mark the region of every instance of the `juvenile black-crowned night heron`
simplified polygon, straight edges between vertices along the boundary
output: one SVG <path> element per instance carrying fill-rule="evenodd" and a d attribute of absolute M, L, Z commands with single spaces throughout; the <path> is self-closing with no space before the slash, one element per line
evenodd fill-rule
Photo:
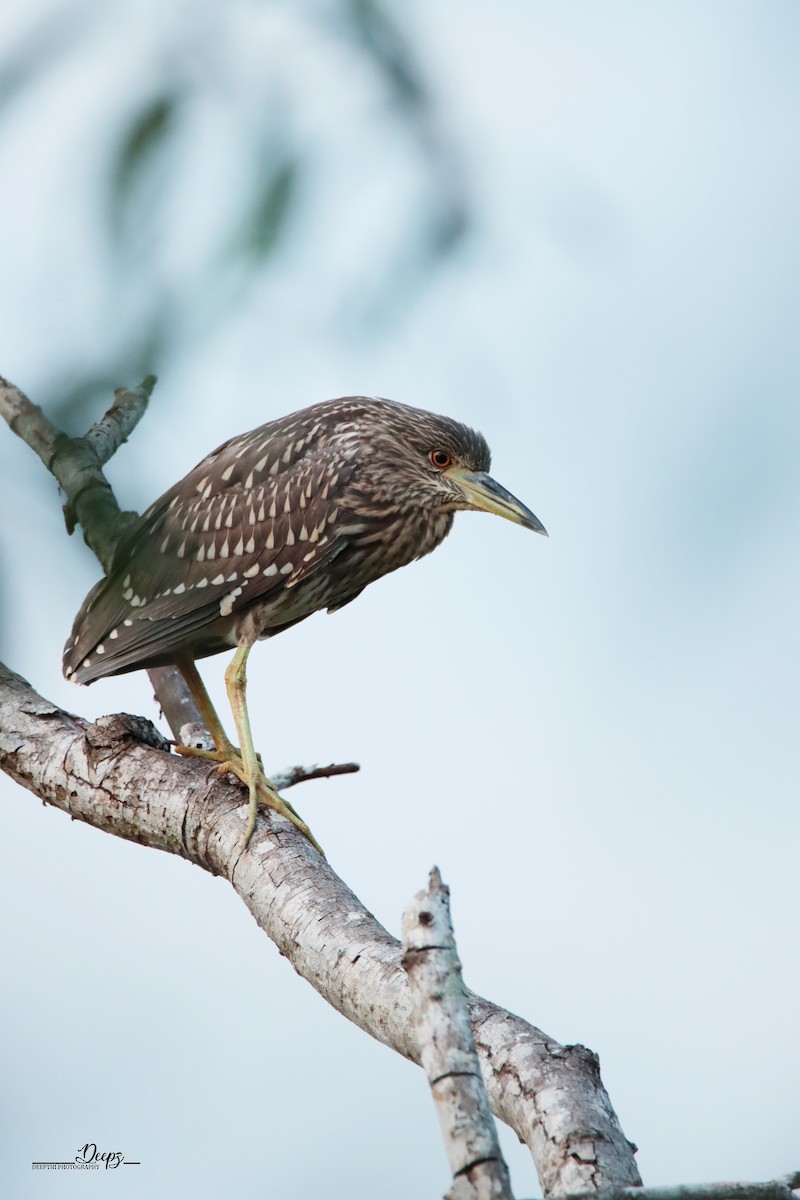
<path fill-rule="evenodd" d="M 177 748 L 212 759 L 248 785 L 250 805 L 245 844 L 250 840 L 260 806 L 272 807 L 293 822 L 316 845 L 306 825 L 267 781 L 255 752 L 246 703 L 246 662 L 254 642 L 285 630 L 320 609 L 334 611 L 353 600 L 370 582 L 432 551 L 447 536 L 457 510 L 481 510 L 504 517 L 538 533 L 546 530 L 530 510 L 489 476 L 490 452 L 484 437 L 456 421 L 383 399 L 348 397 L 312 406 L 226 441 L 146 510 L 118 546 L 111 572 L 87 595 L 64 652 L 64 676 L 78 683 L 161 664 L 179 666 L 208 726 L 217 751 Z M 241 751 L 236 749 L 225 734 L 196 669 L 194 660 L 235 647 L 225 678 Z"/>

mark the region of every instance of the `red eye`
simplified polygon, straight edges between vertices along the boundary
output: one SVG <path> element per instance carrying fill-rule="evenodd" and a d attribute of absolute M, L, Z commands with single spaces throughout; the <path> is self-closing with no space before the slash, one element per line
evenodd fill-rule
<path fill-rule="evenodd" d="M 431 451 L 429 458 L 433 465 L 442 470 L 450 466 L 452 462 L 452 455 L 448 452 L 441 449 Z"/>

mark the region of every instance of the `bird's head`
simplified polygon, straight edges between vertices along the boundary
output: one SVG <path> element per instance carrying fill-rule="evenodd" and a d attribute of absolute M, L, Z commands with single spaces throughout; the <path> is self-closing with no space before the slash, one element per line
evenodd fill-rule
<path fill-rule="evenodd" d="M 489 474 L 491 455 L 485 437 L 467 426 L 446 417 L 385 400 L 374 400 L 354 423 L 353 442 L 358 445 L 359 474 L 368 485 L 371 500 L 400 508 L 415 507 L 445 513 L 467 510 L 483 511 L 505 518 L 533 531 L 546 535 L 546 530 L 534 513 Z"/>

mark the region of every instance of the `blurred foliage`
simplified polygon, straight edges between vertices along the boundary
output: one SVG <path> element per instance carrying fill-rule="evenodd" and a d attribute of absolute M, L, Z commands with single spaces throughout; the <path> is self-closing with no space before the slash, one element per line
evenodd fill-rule
<path fill-rule="evenodd" d="M 271 171 L 265 171 L 260 190 L 256 190 L 250 212 L 243 224 L 241 244 L 254 262 L 265 258 L 276 245 L 295 195 L 299 169 L 297 161 L 292 158 L 282 162 L 278 162 Z"/>
<path fill-rule="evenodd" d="M 161 18 L 143 7 L 123 9 L 129 28 L 109 35 L 102 6 L 83 0 L 71 0 L 0 53 L 0 123 L 14 121 L 16 102 L 87 53 L 91 34 L 106 37 L 96 56 L 119 61 L 121 82 L 104 110 L 93 113 L 97 135 L 87 128 L 87 142 L 97 149 L 98 208 L 107 218 L 108 239 L 97 238 L 99 262 L 85 265 L 103 279 L 114 321 L 90 350 L 77 348 L 72 362 L 48 362 L 48 376 L 35 382 L 37 400 L 72 431 L 79 431 L 108 400 L 113 386 L 136 381 L 151 370 L 162 374 L 187 338 L 234 319 L 295 228 L 298 215 L 316 220 L 335 245 L 336 232 L 326 215 L 325 174 L 317 162 L 339 153 L 340 140 L 351 154 L 353 134 L 364 136 L 363 157 L 379 181 L 382 170 L 374 155 L 375 117 L 379 116 L 388 161 L 407 162 L 405 185 L 391 213 L 378 202 L 375 211 L 385 227 L 355 262 L 367 281 L 357 289 L 361 309 L 353 315 L 352 280 L 342 279 L 340 305 L 348 331 L 375 337 L 412 305 L 439 262 L 454 252 L 470 228 L 470 211 L 457 150 L 444 125 L 420 54 L 400 9 L 380 0 L 306 0 L 291 6 L 205 5 Z M 291 25 L 291 52 L 305 62 L 304 44 L 311 55 L 327 53 L 326 68 L 344 72 L 343 82 L 357 79 L 366 97 L 361 126 L 330 121 L 327 135 L 300 136 L 309 78 L 281 58 L 281 46 L 262 34 L 264 13 Z M 211 189 L 230 202 L 223 224 L 200 229 L 204 240 L 187 266 L 180 258 L 183 228 L 194 220 L 196 203 Z M 226 106 L 234 161 L 218 165 L 197 133 L 213 105 Z M 251 28 L 259 67 L 252 92 L 238 81 L 253 70 L 252 47 L 240 32 Z M 130 21 L 143 31 L 142 48 L 130 44 Z"/>
<path fill-rule="evenodd" d="M 142 110 L 134 115 L 131 123 L 125 132 L 111 171 L 108 208 L 113 234 L 118 238 L 123 236 L 128 210 L 134 200 L 137 184 L 159 151 L 169 149 L 168 140 L 173 133 L 180 97 L 173 91 L 148 99 Z"/>
<path fill-rule="evenodd" d="M 375 0 L 349 0 L 350 18 L 355 35 L 384 81 L 405 121 L 416 134 L 420 151 L 430 173 L 430 196 L 421 242 L 424 255 L 430 260 L 445 256 L 454 250 L 469 228 L 469 213 L 463 177 L 453 145 L 442 134 L 434 100 L 426 83 L 418 57 L 386 6 Z"/>
<path fill-rule="evenodd" d="M 430 104 L 429 96 L 410 46 L 386 8 L 375 0 L 350 0 L 350 18 L 352 26 L 367 52 L 371 55 L 384 76 L 388 86 L 393 90 L 398 103 L 409 110 L 414 109 L 424 112 Z"/>

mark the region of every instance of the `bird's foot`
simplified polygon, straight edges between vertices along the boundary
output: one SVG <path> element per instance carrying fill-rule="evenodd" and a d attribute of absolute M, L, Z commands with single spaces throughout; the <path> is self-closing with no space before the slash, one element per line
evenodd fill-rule
<path fill-rule="evenodd" d="M 240 751 L 229 742 L 214 750 L 207 750 L 199 747 L 179 745 L 174 746 L 177 753 L 189 757 L 198 757 L 216 763 L 219 774 L 231 774 L 248 786 L 250 803 L 247 826 L 242 848 L 246 850 L 254 831 L 259 808 L 270 808 L 286 818 L 300 830 L 323 858 L 325 854 L 309 828 L 290 803 L 283 799 L 264 773 L 260 758 L 258 771 L 252 779 L 249 775 Z"/>
<path fill-rule="evenodd" d="M 218 764 L 217 768 L 220 774 L 235 773 L 227 764 L 231 762 L 242 763 L 242 755 L 240 749 L 227 742 L 221 749 L 211 749 L 197 746 L 171 742 L 172 747 L 175 752 L 183 756 L 204 758 Z M 256 754 L 257 760 L 263 770 L 262 755 Z"/>
<path fill-rule="evenodd" d="M 322 858 L 326 858 L 324 852 L 309 828 L 291 804 L 283 798 L 264 774 L 262 769 L 256 778 L 249 781 L 237 772 L 233 772 L 248 785 L 250 790 L 250 807 L 247 827 L 243 844 L 243 848 L 247 847 L 255 827 L 258 808 L 270 808 L 282 815 L 300 830 Z"/>

